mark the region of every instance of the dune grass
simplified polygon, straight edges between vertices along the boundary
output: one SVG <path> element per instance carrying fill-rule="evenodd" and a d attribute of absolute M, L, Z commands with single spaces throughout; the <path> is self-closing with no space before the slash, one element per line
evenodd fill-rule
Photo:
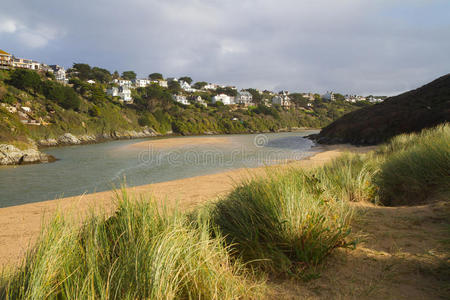
<path fill-rule="evenodd" d="M 431 129 L 424 130 L 420 133 L 399 135 L 380 148 L 378 154 L 384 156 L 385 160 L 380 167 L 380 171 L 374 179 L 375 184 L 379 187 L 379 193 L 381 201 L 386 205 L 400 205 L 417 204 L 422 203 L 435 196 L 442 196 L 448 200 L 450 196 L 450 124 L 447 123 Z"/>
<path fill-rule="evenodd" d="M 8 281 L 3 290 L 5 299 L 179 299 L 222 299 L 257 298 L 262 287 L 261 283 L 250 279 L 250 275 L 241 262 L 231 259 L 220 236 L 211 239 L 207 218 L 198 218 L 193 226 L 185 215 L 178 212 L 171 212 L 157 207 L 154 201 L 147 199 L 134 199 L 124 192 L 118 196 L 118 211 L 111 217 L 90 216 L 80 227 L 74 226 L 61 215 L 57 215 L 48 226 L 35 246 L 28 254 L 22 266 Z"/>

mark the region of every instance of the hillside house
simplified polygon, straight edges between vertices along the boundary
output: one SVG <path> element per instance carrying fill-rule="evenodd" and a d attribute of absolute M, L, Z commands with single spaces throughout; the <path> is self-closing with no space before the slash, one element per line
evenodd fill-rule
<path fill-rule="evenodd" d="M 111 87 L 107 89 L 106 93 L 111 96 L 114 97 L 118 97 L 119 95 L 119 88 L 115 87 Z"/>
<path fill-rule="evenodd" d="M 142 87 L 141 88 L 148 86 L 152 82 L 148 79 L 135 79 L 133 80 L 132 81 L 132 82 L 136 88 Z"/>
<path fill-rule="evenodd" d="M 190 103 L 185 96 L 181 95 L 173 95 L 173 99 L 177 102 L 184 105 L 190 105 Z"/>
<path fill-rule="evenodd" d="M 290 94 L 286 91 L 283 91 L 276 95 L 272 98 L 272 103 L 278 105 L 279 105 L 284 108 L 290 108 L 291 106 L 291 100 L 288 94 Z"/>
<path fill-rule="evenodd" d="M 322 99 L 324 100 L 331 101 L 335 101 L 335 96 L 333 92 L 332 91 L 328 92 L 328 90 L 323 96 L 322 94 Z"/>
<path fill-rule="evenodd" d="M 196 96 L 194 102 L 195 100 L 195 103 L 202 105 L 205 107 L 207 107 L 207 104 L 205 100 L 203 100 L 201 96 Z"/>
<path fill-rule="evenodd" d="M 0 49 L 0 68 L 5 69 L 10 68 L 12 65 L 12 55 Z"/>
<path fill-rule="evenodd" d="M 227 95 L 225 94 L 221 94 L 217 95 L 212 98 L 212 102 L 214 103 L 221 102 L 225 105 L 230 105 L 235 104 L 235 98 Z"/>
<path fill-rule="evenodd" d="M 253 100 L 253 97 L 251 93 L 250 92 L 241 90 L 238 94 L 236 98 L 236 104 L 238 104 L 246 106 L 252 105 L 254 104 L 252 100 Z"/>
<path fill-rule="evenodd" d="M 53 71 L 54 76 L 55 74 L 55 79 L 60 82 L 66 83 L 68 81 L 66 77 L 66 70 L 62 67 L 58 65 L 51 65 L 49 66 Z"/>
<path fill-rule="evenodd" d="M 131 91 L 129 87 L 127 86 L 120 86 L 118 90 L 118 96 L 125 102 L 131 103 L 133 102 L 133 98 L 131 96 Z"/>

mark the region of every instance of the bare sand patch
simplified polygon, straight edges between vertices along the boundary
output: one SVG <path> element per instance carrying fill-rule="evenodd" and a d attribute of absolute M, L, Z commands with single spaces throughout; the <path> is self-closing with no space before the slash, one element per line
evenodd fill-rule
<path fill-rule="evenodd" d="M 125 146 L 125 148 L 146 149 L 150 147 L 156 149 L 162 149 L 180 147 L 185 147 L 201 145 L 221 145 L 230 144 L 231 142 L 230 138 L 224 137 L 219 137 L 215 136 L 207 137 L 201 136 L 203 137 L 179 137 L 173 138 L 153 139 Z"/>

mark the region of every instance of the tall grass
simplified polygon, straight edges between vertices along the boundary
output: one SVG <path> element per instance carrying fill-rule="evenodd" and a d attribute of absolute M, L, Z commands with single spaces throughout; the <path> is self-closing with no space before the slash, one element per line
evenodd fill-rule
<path fill-rule="evenodd" d="M 351 241 L 346 240 L 350 232 L 350 223 L 353 212 L 345 202 L 328 197 L 321 189 L 317 189 L 316 179 L 309 174 L 299 170 L 279 171 L 274 173 L 272 168 L 271 173 L 265 178 L 255 178 L 238 186 L 230 195 L 216 203 L 211 210 L 211 218 L 213 223 L 226 238 L 228 243 L 244 261 L 249 262 L 254 266 L 267 272 L 299 274 L 307 267 L 318 264 L 337 247 L 345 247 L 351 245 Z"/>
<path fill-rule="evenodd" d="M 177 212 L 170 213 L 163 209 L 159 209 L 153 201 L 135 200 L 124 193 L 120 195 L 117 213 L 110 218 L 93 216 L 87 219 L 80 228 L 72 226 L 61 214 L 55 217 L 27 257 L 17 273 L 9 279 L 4 289 L 6 299 L 187 299 L 220 299 L 257 298 L 261 285 L 250 280 L 249 275 L 242 264 L 236 260 L 231 260 L 220 236 L 210 237 L 210 227 L 206 218 L 198 218 L 194 224 L 190 223 L 185 215 Z"/>
<path fill-rule="evenodd" d="M 431 129 L 424 130 L 420 133 L 416 134 L 406 134 L 395 137 L 387 144 L 380 148 L 379 154 L 385 156 L 385 160 L 381 166 L 381 170 L 374 180 L 380 191 L 380 197 L 384 204 L 389 205 L 414 204 L 421 203 L 434 196 L 442 195 L 449 200 L 450 196 L 450 124 L 444 124 Z"/>

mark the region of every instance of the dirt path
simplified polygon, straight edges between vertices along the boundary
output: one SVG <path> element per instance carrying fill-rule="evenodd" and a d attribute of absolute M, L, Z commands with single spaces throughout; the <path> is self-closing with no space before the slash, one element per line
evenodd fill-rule
<path fill-rule="evenodd" d="M 450 202 L 439 202 L 429 205 L 409 207 L 382 207 L 369 204 L 355 204 L 357 218 L 353 227 L 354 232 L 353 237 L 362 240 L 355 250 L 337 250 L 319 270 L 320 278 L 306 282 L 284 281 L 280 282 L 272 281 L 271 286 L 271 297 L 279 299 L 432 299 L 450 299 Z"/>

